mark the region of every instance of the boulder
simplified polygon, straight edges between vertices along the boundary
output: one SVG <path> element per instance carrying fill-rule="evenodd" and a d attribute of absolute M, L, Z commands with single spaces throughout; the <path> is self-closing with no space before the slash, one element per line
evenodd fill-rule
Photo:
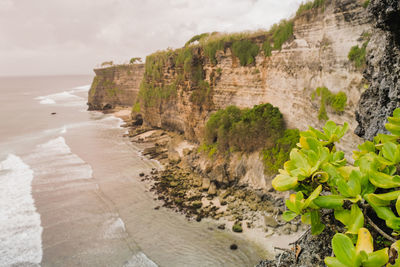
<path fill-rule="evenodd" d="M 270 215 L 265 215 L 264 218 L 265 225 L 269 227 L 273 227 L 274 228 L 278 226 L 278 223 L 274 217 Z"/>
<path fill-rule="evenodd" d="M 212 181 L 208 190 L 208 194 L 211 195 L 216 195 L 217 191 L 217 188 L 215 183 L 213 182 Z"/>

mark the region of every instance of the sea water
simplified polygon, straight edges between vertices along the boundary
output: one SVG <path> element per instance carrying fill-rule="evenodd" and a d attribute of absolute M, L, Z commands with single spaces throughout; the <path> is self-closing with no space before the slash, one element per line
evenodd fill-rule
<path fill-rule="evenodd" d="M 154 210 L 161 204 L 149 190 L 148 185 L 140 181 L 139 174 L 159 167 L 158 162 L 147 160 L 141 156 L 140 149 L 123 136 L 126 130 L 120 127 L 122 123 L 120 119 L 94 111 L 87 111 L 87 96 L 92 76 L 51 76 L 47 77 L 20 77 L 0 78 L 0 266 L 199 266 L 252 266 L 263 257 L 256 246 L 243 240 L 238 234 L 217 230 L 215 223 L 187 221 L 184 216 L 167 209 Z M 239 244 L 239 249 L 235 251 L 228 249 L 231 243 Z"/>

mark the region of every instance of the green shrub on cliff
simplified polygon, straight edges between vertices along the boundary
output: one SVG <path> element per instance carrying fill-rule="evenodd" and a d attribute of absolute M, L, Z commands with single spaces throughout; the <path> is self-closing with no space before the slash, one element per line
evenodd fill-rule
<path fill-rule="evenodd" d="M 284 131 L 283 136 L 278 139 L 275 143 L 273 147 L 264 149 L 262 152 L 265 168 L 265 172 L 271 175 L 278 173 L 278 170 L 282 168 L 284 163 L 289 159 L 289 154 L 292 149 L 295 148 L 300 136 L 299 135 L 299 129 L 288 129 Z"/>
<path fill-rule="evenodd" d="M 281 136 L 284 130 L 284 124 L 282 115 L 278 108 L 274 107 L 270 104 L 255 105 L 252 109 L 244 109 L 242 110 L 235 106 L 230 106 L 213 114 L 206 123 L 205 132 L 205 141 L 206 145 L 216 144 L 218 148 L 218 152 L 239 151 L 251 152 L 260 148 L 273 146 L 274 142 Z"/>
<path fill-rule="evenodd" d="M 368 44 L 368 41 L 365 41 L 361 47 L 361 48 L 357 45 L 352 47 L 348 54 L 348 59 L 352 62 L 353 62 L 355 66 L 357 69 L 361 69 L 365 67 L 366 61 L 366 48 Z"/>
<path fill-rule="evenodd" d="M 249 40 L 238 40 L 240 41 L 235 41 L 232 45 L 232 51 L 235 56 L 239 58 L 241 66 L 244 66 L 252 64 L 255 60 L 255 56 L 257 56 L 259 49 L 258 45 Z"/>
<path fill-rule="evenodd" d="M 319 120 L 325 121 L 329 119 L 328 114 L 327 116 L 326 106 L 330 106 L 335 113 L 339 114 L 343 112 L 347 104 L 347 95 L 343 92 L 339 92 L 336 94 L 332 93 L 328 88 L 324 87 L 319 87 L 311 94 L 311 99 L 314 100 L 318 97 L 320 98 L 320 107 L 318 116 Z"/>
<path fill-rule="evenodd" d="M 266 39 L 263 44 L 262 48 L 266 57 L 271 56 L 273 50 L 281 50 L 283 43 L 290 39 L 293 35 L 293 20 L 283 20 L 278 24 L 274 24 L 266 35 Z"/>
<path fill-rule="evenodd" d="M 211 64 L 216 65 L 217 61 L 215 55 L 218 50 L 223 50 L 224 48 L 224 41 L 222 40 L 211 40 L 213 41 L 209 41 L 203 45 L 203 48 L 205 56 L 210 60 Z"/>
<path fill-rule="evenodd" d="M 282 44 L 288 40 L 289 38 L 293 36 L 293 27 L 294 25 L 292 20 L 286 21 L 288 20 L 282 20 L 279 24 L 275 24 L 271 29 L 273 41 L 274 47 L 273 45 L 274 50 L 280 50 L 282 46 Z"/>

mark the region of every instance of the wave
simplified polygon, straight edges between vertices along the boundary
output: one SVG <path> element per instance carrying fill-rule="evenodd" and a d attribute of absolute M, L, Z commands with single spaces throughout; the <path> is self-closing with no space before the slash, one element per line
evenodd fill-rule
<path fill-rule="evenodd" d="M 32 166 L 34 166 L 35 178 L 36 183 L 41 184 L 56 183 L 81 179 L 88 179 L 92 178 L 93 171 L 91 166 L 83 160 L 77 155 L 71 152 L 70 148 L 66 143 L 64 138 L 60 136 L 36 147 L 35 151 L 27 159 L 27 161 L 32 162 Z"/>
<path fill-rule="evenodd" d="M 39 100 L 40 105 L 41 104 L 59 104 L 67 106 L 72 106 L 83 105 L 81 104 L 85 102 L 85 99 L 74 94 L 73 95 L 74 91 L 64 91 L 62 92 L 48 95 L 35 97 L 35 100 Z"/>
<path fill-rule="evenodd" d="M 157 264 L 156 264 L 152 261 L 142 252 L 138 252 L 137 254 L 133 255 L 133 256 L 125 265 L 124 263 L 124 267 L 157 267 Z"/>
<path fill-rule="evenodd" d="M 122 238 L 127 236 L 127 235 L 124 222 L 123 221 L 120 217 L 116 218 L 112 218 L 108 220 L 104 223 L 105 230 L 104 233 L 104 237 L 105 239 L 109 239 Z"/>
<path fill-rule="evenodd" d="M 90 84 L 88 85 L 78 86 L 73 88 L 73 91 L 88 91 L 90 89 L 91 85 Z"/>
<path fill-rule="evenodd" d="M 22 159 L 15 155 L 9 154 L 5 160 L 0 163 L 0 241 L 0 252 L 1 266 L 22 265 L 37 265 L 41 262 L 43 253 L 42 248 L 42 241 L 41 237 L 42 231 L 40 216 L 37 212 L 32 195 L 32 189 L 31 185 L 33 177 L 33 170 Z"/>

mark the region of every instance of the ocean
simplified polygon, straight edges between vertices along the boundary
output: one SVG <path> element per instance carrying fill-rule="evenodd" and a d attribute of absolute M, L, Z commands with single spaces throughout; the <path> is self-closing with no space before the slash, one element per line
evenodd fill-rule
<path fill-rule="evenodd" d="M 93 76 L 49 76 L 45 77 L 0 77 L 0 266 L 254 266 L 262 257 L 262 252 L 257 246 L 242 239 L 239 234 L 217 230 L 216 224 L 210 221 L 195 222 L 186 220 L 184 216 L 167 209 L 153 209 L 161 204 L 149 190 L 149 185 L 140 181 L 139 174 L 161 166 L 156 162 L 142 157 L 139 148 L 125 137 L 126 129 L 120 127 L 122 123 L 120 119 L 94 111 L 87 111 L 87 95 Z M 233 251 L 228 248 L 233 243 L 238 244 L 238 250 Z"/>

